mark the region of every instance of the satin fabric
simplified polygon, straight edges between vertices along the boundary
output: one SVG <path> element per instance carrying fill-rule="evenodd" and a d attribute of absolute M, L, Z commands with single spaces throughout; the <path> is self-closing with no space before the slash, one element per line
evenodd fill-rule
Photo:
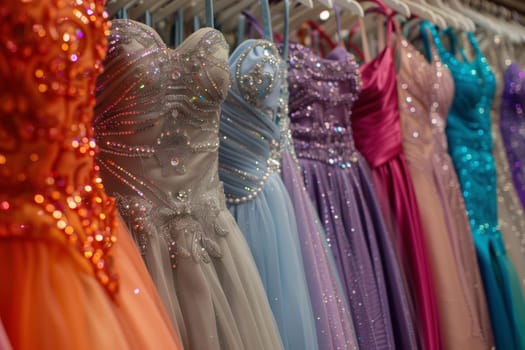
<path fill-rule="evenodd" d="M 435 293 L 422 225 L 412 182 L 402 147 L 402 139 L 396 80 L 396 72 L 392 48 L 387 46 L 373 60 L 360 66 L 362 85 L 360 96 L 352 108 L 352 128 L 357 149 L 361 152 L 370 165 L 374 182 L 383 213 L 387 220 L 401 260 L 414 296 L 416 310 L 420 324 L 423 346 L 427 349 L 441 349 L 438 312 Z"/>

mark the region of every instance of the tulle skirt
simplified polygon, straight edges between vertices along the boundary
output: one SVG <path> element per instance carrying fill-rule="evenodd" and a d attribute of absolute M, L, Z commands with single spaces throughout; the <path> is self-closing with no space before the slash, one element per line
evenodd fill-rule
<path fill-rule="evenodd" d="M 417 349 L 417 340 L 406 289 L 389 233 L 386 229 L 367 165 L 360 156 L 358 161 L 352 163 L 351 167 L 343 168 L 332 166 L 316 160 L 300 159 L 306 187 L 320 217 L 327 236 L 328 243 L 334 254 L 336 262 L 349 303 L 354 325 L 360 348 L 367 349 L 396 349 L 396 341 L 405 349 Z"/>
<path fill-rule="evenodd" d="M 4 281 L 0 290 L 0 315 L 13 348 L 18 349 L 76 349 L 182 349 L 140 256 L 127 232 L 119 225 L 115 234 L 118 240 L 114 250 L 114 255 L 120 283 L 120 289 L 114 302 L 93 275 L 91 266 L 70 246 L 51 240 L 31 238 L 8 238 L 0 240 L 0 253 L 5 263 L 0 265 L 0 278 Z"/>
<path fill-rule="evenodd" d="M 318 349 L 315 323 L 310 296 L 308 290 L 298 234 L 295 213 L 287 191 L 277 173 L 273 173 L 268 178 L 261 192 L 252 200 L 238 204 L 229 204 L 228 208 L 236 220 L 250 247 L 263 282 L 265 289 L 282 337 L 285 349 L 290 350 L 300 349 L 309 350 Z"/>
<path fill-rule="evenodd" d="M 345 349 L 357 349 L 357 342 L 354 332 L 353 323 L 349 309 L 335 265 L 332 253 L 328 248 L 324 231 L 306 190 L 304 186 L 304 182 L 297 164 L 289 152 L 284 151 L 282 161 L 282 177 L 292 201 L 297 220 L 297 224 L 308 286 L 310 292 L 316 324 L 317 334 L 320 350 Z"/>
<path fill-rule="evenodd" d="M 150 222 L 144 226 L 148 228 L 149 246 L 144 256 L 147 266 L 171 317 L 176 323 L 185 350 L 202 350 L 207 349 L 240 350 L 251 349 L 255 350 L 282 349 L 282 343 L 260 278 L 249 249 L 237 225 L 224 206 L 207 226 L 206 217 L 199 217 L 197 221 L 191 221 L 199 225 L 204 223 L 207 228 L 220 228 L 223 235 L 219 236 L 214 232 L 204 232 L 205 237 L 213 237 L 218 246 L 213 249 L 221 253 L 204 261 L 183 255 L 179 250 L 173 269 L 172 252 L 168 248 L 170 244 L 161 230 L 167 227 L 173 237 L 178 237 L 177 244 L 191 250 L 197 237 L 193 236 L 195 225 L 187 233 L 183 222 L 178 231 L 177 225 L 168 226 L 162 222 Z M 198 255 L 201 248 L 196 249 Z M 212 202 L 218 198 L 213 197 Z"/>

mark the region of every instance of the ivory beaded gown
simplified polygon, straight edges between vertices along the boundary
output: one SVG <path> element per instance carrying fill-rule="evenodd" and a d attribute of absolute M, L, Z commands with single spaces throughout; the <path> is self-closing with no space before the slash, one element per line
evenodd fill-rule
<path fill-rule="evenodd" d="M 432 124 L 436 124 L 441 116 L 446 114 L 452 102 L 454 89 L 453 81 L 449 71 L 441 62 L 434 47 L 429 51 L 430 63 L 406 39 L 401 38 L 399 50 L 400 56 L 400 65 L 397 77 L 403 139 L 403 148 L 413 183 L 422 221 L 436 294 L 443 342 L 446 349 L 491 349 L 493 343 L 489 317 L 473 244 L 468 225 L 461 230 L 455 221 L 446 191 L 448 186 L 443 180 L 448 177 L 443 172 L 443 164 L 440 159 L 438 140 L 433 136 Z M 422 27 L 422 35 L 428 35 L 427 30 L 433 28 L 429 25 Z"/>
<path fill-rule="evenodd" d="M 4 282 L 0 291 L 0 316 L 13 349 L 181 349 L 180 345 L 141 257 L 116 212 L 113 200 L 106 195 L 94 159 L 96 147 L 91 128 L 94 100 L 93 90 L 106 50 L 108 25 L 105 17 L 103 1 L 5 0 L 0 5 L 0 35 L 3 43 L 0 48 L 0 75 L 4 82 L 0 87 L 0 250 L 3 262 L 0 266 L 0 276 Z"/>
<path fill-rule="evenodd" d="M 104 73 L 98 78 L 95 129 L 101 150 L 98 161 L 109 191 L 117 197 L 119 208 L 139 247 L 172 319 L 176 322 L 185 349 L 262 350 L 283 348 L 257 269 L 247 244 L 234 220 L 226 208 L 223 188 L 218 176 L 219 109 L 226 95 L 230 79 L 227 63 L 228 47 L 221 33 L 211 28 L 203 28 L 194 33 L 174 50 L 167 48 L 153 29 L 137 22 L 125 20 L 114 20 L 109 39 L 109 53 L 104 63 Z"/>

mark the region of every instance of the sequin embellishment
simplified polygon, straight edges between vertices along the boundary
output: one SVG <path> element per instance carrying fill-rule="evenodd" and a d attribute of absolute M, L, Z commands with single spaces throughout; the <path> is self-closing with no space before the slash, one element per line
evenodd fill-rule
<path fill-rule="evenodd" d="M 114 201 L 106 196 L 97 168 L 93 163 L 97 146 L 92 136 L 91 123 L 95 77 L 101 72 L 101 60 L 105 57 L 108 29 L 107 17 L 104 11 L 104 2 L 99 0 L 47 1 L 9 1 L 0 5 L 0 35 L 3 39 L 0 48 L 1 61 L 8 64 L 0 64 L 0 73 L 6 83 L 0 86 L 0 137 L 2 141 L 0 147 L 0 237 L 51 240 L 73 248 L 71 254 L 78 254 L 89 263 L 97 280 L 113 296 L 118 290 L 118 278 L 113 268 L 112 248 L 117 240 L 113 233 L 114 221 Z M 43 7 L 42 11 L 28 11 L 29 7 Z M 48 15 L 49 11 L 56 12 L 52 17 Z"/>
<path fill-rule="evenodd" d="M 97 104 L 95 110 L 95 134 L 101 150 L 97 159 L 109 191 L 117 197 L 118 207 L 143 255 L 147 254 L 153 235 L 167 246 L 171 261 L 171 267 L 175 269 L 180 258 L 191 258 L 198 263 L 207 263 L 222 256 L 218 238 L 227 234 L 220 226 L 217 219 L 226 206 L 223 189 L 216 176 L 209 179 L 203 174 L 188 176 L 191 165 L 207 156 L 211 164 L 218 151 L 218 109 L 225 97 L 230 78 L 226 61 L 214 56 L 216 52 L 227 53 L 227 46 L 221 33 L 215 30 L 202 29 L 192 35 L 199 36 L 192 49 L 185 49 L 184 45 L 174 50 L 167 47 L 152 29 L 135 21 L 115 20 L 109 38 L 108 56 L 104 62 L 105 71 L 97 82 Z"/>

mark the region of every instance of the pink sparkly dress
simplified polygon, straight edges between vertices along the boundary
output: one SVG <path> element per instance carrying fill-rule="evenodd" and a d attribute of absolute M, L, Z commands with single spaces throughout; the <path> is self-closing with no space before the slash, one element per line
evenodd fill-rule
<path fill-rule="evenodd" d="M 109 192 L 117 197 L 118 207 L 135 240 L 172 319 L 176 324 L 185 349 L 261 350 L 282 348 L 282 343 L 258 272 L 246 241 L 226 206 L 224 191 L 218 175 L 219 111 L 231 81 L 227 63 L 228 47 L 222 33 L 210 28 L 203 28 L 195 32 L 175 49 L 168 48 L 152 28 L 134 21 L 114 20 L 109 38 L 108 56 L 104 62 L 104 72 L 97 81 L 95 115 L 95 134 L 101 150 L 97 160 Z"/>
<path fill-rule="evenodd" d="M 447 192 L 455 188 L 450 186 L 453 182 L 444 182 L 452 177 L 447 173 L 454 171 L 451 163 L 443 162 L 445 154 L 438 144 L 444 142 L 434 136 L 432 125 L 442 121 L 451 105 L 454 91 L 454 83 L 449 71 L 441 62 L 433 46 L 430 64 L 423 55 L 402 37 L 400 48 L 400 65 L 397 77 L 403 139 L 403 148 L 413 183 L 424 231 L 439 311 L 440 326 L 444 348 L 452 350 L 473 349 L 490 349 L 493 345 L 492 335 L 485 297 L 470 231 L 466 217 L 466 209 L 462 208 L 465 219 L 463 225 L 458 225 L 455 220 Z M 456 197 L 460 195 L 456 180 Z M 421 34 L 426 35 L 425 26 Z"/>
<path fill-rule="evenodd" d="M 182 349 L 138 251 L 116 213 L 113 200 L 106 195 L 94 161 L 96 145 L 92 137 L 91 120 L 94 102 L 93 90 L 105 51 L 108 26 L 106 20 L 103 1 L 5 0 L 0 5 L 0 37 L 3 43 L 0 48 L 0 75 L 5 83 L 0 85 L 0 252 L 3 262 L 0 266 L 0 316 L 13 349 L 86 349 Z"/>

